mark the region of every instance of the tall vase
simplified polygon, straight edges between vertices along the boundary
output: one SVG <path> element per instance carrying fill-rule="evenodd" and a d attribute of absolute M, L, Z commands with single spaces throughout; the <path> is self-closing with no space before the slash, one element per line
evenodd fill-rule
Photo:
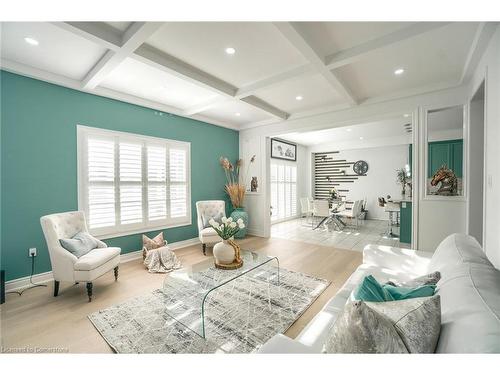
<path fill-rule="evenodd" d="M 234 236 L 236 238 L 241 239 L 245 237 L 247 233 L 247 230 L 249 218 L 248 213 L 244 210 L 243 206 L 239 208 L 235 208 L 233 212 L 232 212 L 230 216 L 232 217 L 235 222 L 239 219 L 242 219 L 244 224 L 245 224 L 245 228 L 239 230 Z"/>

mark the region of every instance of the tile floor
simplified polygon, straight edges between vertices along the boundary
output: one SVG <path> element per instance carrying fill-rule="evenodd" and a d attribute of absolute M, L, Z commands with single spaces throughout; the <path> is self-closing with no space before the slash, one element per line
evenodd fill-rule
<path fill-rule="evenodd" d="M 387 228 L 387 221 L 379 220 L 360 220 L 357 228 L 353 226 L 348 226 L 340 231 L 336 231 L 331 225 L 327 227 L 321 226 L 317 229 L 313 230 L 310 223 L 310 219 L 295 219 L 275 224 L 271 226 L 271 237 L 292 240 L 321 245 L 332 246 L 339 249 L 345 249 L 358 251 L 362 251 L 367 244 L 377 244 L 407 248 L 411 248 L 409 244 L 399 242 L 399 238 L 393 238 L 383 235 Z"/>

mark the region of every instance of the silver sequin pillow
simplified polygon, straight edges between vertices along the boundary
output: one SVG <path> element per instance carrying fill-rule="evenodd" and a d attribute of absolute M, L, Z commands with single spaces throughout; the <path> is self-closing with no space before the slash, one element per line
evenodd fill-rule
<path fill-rule="evenodd" d="M 431 297 L 416 298 L 398 301 L 382 302 L 374 302 L 354 301 L 347 304 L 343 312 L 334 323 L 330 330 L 330 334 L 324 346 L 324 352 L 329 353 L 430 353 L 434 352 L 440 334 L 441 320 L 440 298 L 438 294 Z"/>

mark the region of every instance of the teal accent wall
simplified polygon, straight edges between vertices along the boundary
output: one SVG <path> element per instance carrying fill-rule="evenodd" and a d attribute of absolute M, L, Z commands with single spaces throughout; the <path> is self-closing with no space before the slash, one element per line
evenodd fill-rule
<path fill-rule="evenodd" d="M 191 142 L 191 175 L 192 225 L 163 230 L 169 243 L 197 237 L 195 201 L 210 199 L 227 199 L 223 190 L 225 177 L 217 159 L 222 155 L 236 161 L 239 151 L 239 135 L 237 131 L 165 113 L 161 116 L 151 109 L 66 88 L 7 72 L 1 71 L 1 244 L 1 267 L 6 270 L 6 279 L 10 280 L 30 275 L 29 247 L 36 247 L 38 251 L 35 273 L 50 271 L 50 260 L 39 221 L 40 216 L 77 209 L 77 179 L 76 124 Z M 108 245 L 121 247 L 123 253 L 139 250 L 142 246 L 140 234 L 104 240 Z"/>

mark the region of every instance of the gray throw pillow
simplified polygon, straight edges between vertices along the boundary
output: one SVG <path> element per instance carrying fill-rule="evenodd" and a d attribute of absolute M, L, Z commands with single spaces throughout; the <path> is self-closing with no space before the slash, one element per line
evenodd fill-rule
<path fill-rule="evenodd" d="M 61 246 L 73 254 L 78 258 L 86 254 L 92 250 L 98 247 L 98 243 L 96 239 L 88 233 L 84 232 L 78 232 L 73 238 L 69 239 L 59 239 Z"/>
<path fill-rule="evenodd" d="M 225 216 L 221 212 L 215 215 L 216 216 L 204 215 L 202 214 L 203 227 L 206 228 L 211 227 L 209 221 L 213 218 L 217 223 L 222 224 L 222 217 Z"/>
<path fill-rule="evenodd" d="M 441 279 L 441 275 L 439 271 L 438 271 L 422 276 L 410 280 L 406 282 L 396 283 L 391 281 L 387 282 L 387 284 L 398 287 L 415 288 L 426 285 L 436 285 L 439 281 Z"/>
<path fill-rule="evenodd" d="M 439 294 L 435 296 L 387 302 L 369 302 L 359 301 L 349 302 L 342 313 L 333 325 L 328 338 L 324 346 L 324 351 L 328 353 L 434 353 L 440 333 L 441 319 L 440 299 Z"/>

